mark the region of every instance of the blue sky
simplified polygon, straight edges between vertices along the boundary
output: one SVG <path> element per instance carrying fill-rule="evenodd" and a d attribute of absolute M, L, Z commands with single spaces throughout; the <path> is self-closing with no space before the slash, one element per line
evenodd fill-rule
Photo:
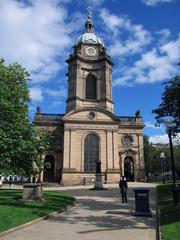
<path fill-rule="evenodd" d="M 159 105 L 163 88 L 162 83 L 179 73 L 176 65 L 179 60 L 180 44 L 180 29 L 179 25 L 180 21 L 180 0 L 25 0 L 0 0 L 0 56 L 4 58 L 8 64 L 16 61 L 25 67 L 30 72 L 32 81 L 29 86 L 32 100 L 30 107 L 30 115 L 33 116 L 37 105 L 39 105 L 44 113 L 64 113 L 67 93 L 67 79 L 65 75 L 67 71 L 67 66 L 65 62 L 78 36 L 84 32 L 84 24 L 87 18 L 87 8 L 90 4 L 93 8 L 93 18 L 97 35 L 102 38 L 108 51 L 114 63 L 113 76 L 113 91 L 115 106 L 115 114 L 123 116 L 133 116 L 136 110 L 140 109 L 146 126 L 144 133 L 151 137 L 151 142 L 167 142 L 167 138 L 163 127 L 158 129 L 154 127 L 154 117 L 150 112 Z"/>

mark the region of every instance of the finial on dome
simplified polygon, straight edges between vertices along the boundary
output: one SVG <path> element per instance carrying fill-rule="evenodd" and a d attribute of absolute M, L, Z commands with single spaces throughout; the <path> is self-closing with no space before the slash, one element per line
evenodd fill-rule
<path fill-rule="evenodd" d="M 89 6 L 87 9 L 89 14 L 88 15 L 88 19 L 92 19 L 92 6 Z"/>
<path fill-rule="evenodd" d="M 90 6 L 87 8 L 88 12 L 88 19 L 86 23 L 85 22 L 86 32 L 90 33 L 94 32 L 94 26 L 92 18 L 92 7 Z"/>

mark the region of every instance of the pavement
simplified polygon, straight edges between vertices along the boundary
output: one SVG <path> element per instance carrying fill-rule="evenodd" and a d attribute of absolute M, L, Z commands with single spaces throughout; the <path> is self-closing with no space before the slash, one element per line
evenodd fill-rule
<path fill-rule="evenodd" d="M 53 190 L 60 191 L 73 196 L 77 199 L 76 205 L 64 212 L 54 215 L 49 218 L 8 234 L 4 236 L 0 237 L 1 240 L 52 240 L 100 240 L 98 239 L 107 240 L 156 240 L 156 184 L 140 183 L 129 183 L 128 196 L 128 203 L 122 203 L 118 187 L 118 184 L 109 184 L 103 185 L 109 190 L 98 190 L 100 191 L 88 190 L 93 187 L 91 186 L 61 187 L 44 188 L 44 190 Z M 132 214 L 135 207 L 134 196 L 134 191 L 132 190 L 136 187 L 147 187 L 150 191 L 150 208 L 152 212 L 152 217 L 137 217 Z"/>

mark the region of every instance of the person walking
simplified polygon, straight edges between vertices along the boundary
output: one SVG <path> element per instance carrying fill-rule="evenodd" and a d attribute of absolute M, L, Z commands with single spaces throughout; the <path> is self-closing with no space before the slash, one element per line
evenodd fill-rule
<path fill-rule="evenodd" d="M 9 179 L 9 187 L 10 189 L 13 185 L 13 178 L 10 174 Z"/>
<path fill-rule="evenodd" d="M 3 180 L 1 176 L 0 177 L 0 189 L 2 189 Z"/>
<path fill-rule="evenodd" d="M 127 182 L 124 176 L 123 175 L 121 180 L 120 178 L 119 185 L 119 186 L 122 198 L 122 203 L 127 202 L 127 191 L 128 187 Z"/>

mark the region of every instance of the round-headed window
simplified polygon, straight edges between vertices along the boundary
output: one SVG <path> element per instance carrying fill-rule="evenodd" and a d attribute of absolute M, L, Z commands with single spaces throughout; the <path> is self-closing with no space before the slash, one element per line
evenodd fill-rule
<path fill-rule="evenodd" d="M 133 141 L 133 140 L 132 136 L 127 135 L 123 136 L 122 140 L 123 144 L 124 145 L 128 145 L 126 146 L 132 145 Z"/>
<path fill-rule="evenodd" d="M 94 120 L 96 116 L 97 115 L 93 112 L 90 112 L 88 115 L 88 119 L 90 120 Z"/>
<path fill-rule="evenodd" d="M 87 135 L 84 142 L 84 171 L 91 172 L 95 172 L 96 170 L 96 160 L 100 159 L 99 158 L 99 140 L 98 136 L 92 133 L 88 135 Z"/>

